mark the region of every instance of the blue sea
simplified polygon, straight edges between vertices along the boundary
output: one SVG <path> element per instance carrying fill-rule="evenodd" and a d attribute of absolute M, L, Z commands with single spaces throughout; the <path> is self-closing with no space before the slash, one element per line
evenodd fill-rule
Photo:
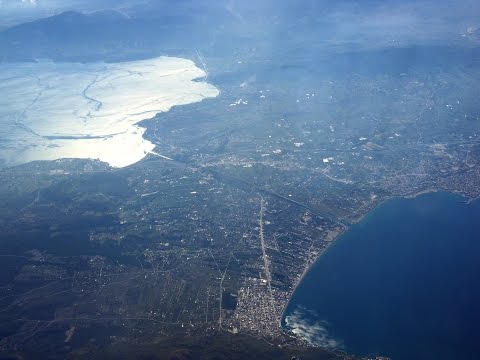
<path fill-rule="evenodd" d="M 480 359 L 480 201 L 466 203 L 464 198 L 448 193 L 429 193 L 410 199 L 393 199 L 380 206 L 338 239 L 314 265 L 297 289 L 286 311 L 283 321 L 285 327 L 315 344 L 348 351 L 361 355 L 385 355 L 395 360 L 436 359 Z"/>

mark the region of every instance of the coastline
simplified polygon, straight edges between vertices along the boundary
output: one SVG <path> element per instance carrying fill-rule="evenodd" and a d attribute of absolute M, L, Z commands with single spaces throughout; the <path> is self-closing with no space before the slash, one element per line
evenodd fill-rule
<path fill-rule="evenodd" d="M 285 313 L 292 299 L 294 294 L 301 283 L 310 270 L 314 265 L 329 249 L 350 227 L 344 227 L 342 230 L 334 239 L 327 243 L 327 244 L 319 254 L 311 263 L 306 265 L 302 273 L 296 282 L 289 296 L 287 301 L 282 310 L 281 315 L 279 320 L 279 324 L 282 331 L 288 335 L 292 335 L 289 333 L 287 333 L 282 325 L 283 320 L 285 316 Z"/>
<path fill-rule="evenodd" d="M 432 349 L 428 359 L 433 359 L 444 351 L 467 354 L 478 345 L 472 331 L 471 320 L 478 311 L 478 297 L 480 293 L 476 290 L 479 246 L 477 242 L 479 201 L 468 205 L 468 198 L 475 198 L 476 191 L 463 193 L 429 189 L 430 191 L 411 193 L 404 197 L 399 197 L 373 213 L 366 222 L 352 228 L 334 250 L 319 263 L 305 279 L 291 301 L 286 314 L 288 321 L 283 324 L 288 333 L 310 341 L 316 346 L 322 346 L 324 339 L 342 340 L 351 355 L 368 356 L 379 353 L 400 359 L 409 359 L 408 349 L 414 349 L 415 356 L 428 355 L 442 332 L 449 331 L 449 338 L 441 349 Z M 461 299 L 465 299 L 465 310 L 450 306 Z M 418 336 L 425 333 L 425 343 L 418 343 Z M 442 330 L 444 324 L 453 325 L 458 324 L 458 329 L 450 325 L 448 330 Z M 367 327 L 360 319 L 372 319 Z M 461 339 L 467 339 L 464 347 L 458 347 Z M 416 315 L 406 318 L 401 315 L 406 312 Z M 430 307 L 433 295 L 437 305 Z M 464 317 L 464 312 L 471 313 L 472 317 Z M 443 280 L 432 282 L 432 277 Z M 405 264 L 409 265 L 409 271 L 405 271 Z"/>
<path fill-rule="evenodd" d="M 283 308 L 279 321 L 280 328 L 283 333 L 298 340 L 305 341 L 296 335 L 288 331 L 284 328 L 283 323 L 285 316 L 285 314 L 293 298 L 293 296 L 305 277 L 312 268 L 322 257 L 329 250 L 330 246 L 334 243 L 351 228 L 349 226 L 344 226 L 343 230 L 332 240 L 327 243 L 325 247 L 311 263 L 306 265 L 304 270 L 296 282 Z M 452 190 L 436 189 L 425 189 L 408 195 L 400 196 L 395 196 L 389 197 L 380 201 L 364 214 L 352 221 L 351 225 L 357 224 L 364 220 L 367 216 L 386 202 L 396 199 L 413 199 L 419 196 L 432 193 L 444 192 L 460 196 L 466 199 L 466 205 L 480 199 L 480 197 L 471 197 L 464 193 Z"/>
<path fill-rule="evenodd" d="M 191 60 L 177 57 L 160 56 L 155 58 L 116 63 L 75 63 L 42 61 L 33 64 L 18 63 L 10 64 L 2 70 L 3 74 L 10 72 L 17 74 L 17 80 L 4 81 L 0 88 L 7 89 L 1 114 L 21 114 L 26 105 L 32 102 L 20 125 L 12 122 L 7 115 L 3 124 L 19 145 L 2 148 L 2 160 L 6 165 L 13 166 L 40 160 L 51 161 L 68 158 L 99 160 L 114 168 L 122 168 L 138 162 L 154 149 L 155 144 L 145 138 L 146 128 L 138 123 L 155 118 L 159 113 L 168 112 L 172 107 L 186 105 L 217 97 L 221 91 L 206 81 L 208 74 Z M 37 98 L 37 86 L 28 81 L 32 71 L 49 81 L 49 85 L 38 85 L 41 92 Z M 73 108 L 72 113 L 64 114 L 65 103 Z M 62 128 L 57 128 L 56 123 L 62 123 Z M 24 126 L 29 132 L 22 131 Z"/>

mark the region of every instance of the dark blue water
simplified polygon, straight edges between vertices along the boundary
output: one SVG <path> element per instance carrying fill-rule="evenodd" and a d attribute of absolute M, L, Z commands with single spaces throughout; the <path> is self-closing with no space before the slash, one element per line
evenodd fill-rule
<path fill-rule="evenodd" d="M 312 268 L 298 288 L 286 311 L 286 326 L 314 342 L 328 346 L 337 346 L 358 354 L 367 355 L 387 355 L 395 360 L 434 359 L 480 359 L 480 201 L 467 205 L 463 198 L 448 193 L 431 193 L 412 199 L 395 199 L 381 206 L 337 240 Z"/>

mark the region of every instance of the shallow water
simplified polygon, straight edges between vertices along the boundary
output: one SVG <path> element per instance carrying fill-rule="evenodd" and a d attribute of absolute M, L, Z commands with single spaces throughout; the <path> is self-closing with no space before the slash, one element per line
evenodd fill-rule
<path fill-rule="evenodd" d="M 0 165 L 14 165 L 35 160 L 52 160 L 62 158 L 87 158 L 100 159 L 118 168 L 140 161 L 155 145 L 143 138 L 144 129 L 135 125 L 139 121 L 154 117 L 157 113 L 167 111 L 173 106 L 194 103 L 209 97 L 216 97 L 219 92 L 214 86 L 202 81 L 193 81 L 205 76 L 205 72 L 189 60 L 170 57 L 160 57 L 154 59 L 117 63 L 56 63 L 49 61 L 41 61 L 34 63 L 10 63 L 0 64 Z"/>

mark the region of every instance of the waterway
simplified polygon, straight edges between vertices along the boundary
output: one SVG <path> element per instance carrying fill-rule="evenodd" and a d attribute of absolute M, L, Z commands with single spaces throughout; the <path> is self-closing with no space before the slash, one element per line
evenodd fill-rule
<path fill-rule="evenodd" d="M 361 355 L 385 355 L 395 360 L 436 359 L 479 359 L 480 346 L 480 200 L 467 204 L 465 199 L 456 195 L 440 192 L 426 194 L 410 199 L 393 199 L 380 206 L 341 236 L 313 266 L 298 287 L 289 304 L 283 320 L 284 327 L 315 344 L 345 350 Z"/>

